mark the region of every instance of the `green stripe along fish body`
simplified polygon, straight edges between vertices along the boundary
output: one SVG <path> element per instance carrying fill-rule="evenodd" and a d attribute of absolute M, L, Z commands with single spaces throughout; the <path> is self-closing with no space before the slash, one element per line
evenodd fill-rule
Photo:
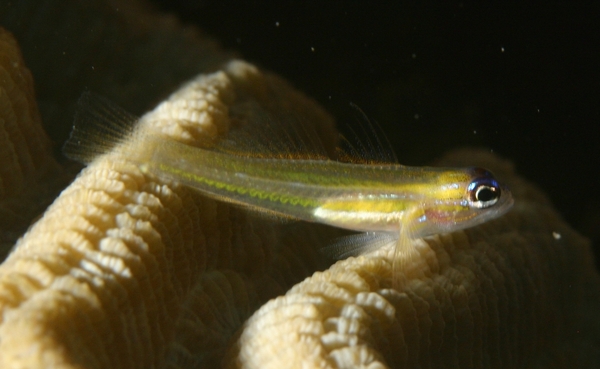
<path fill-rule="evenodd" d="M 98 107 L 90 103 L 92 109 L 99 110 L 83 125 L 77 123 L 83 119 L 77 118 L 71 137 L 64 146 L 64 153 L 71 158 L 87 163 L 115 143 L 127 159 L 137 165 L 143 172 L 188 186 L 216 199 L 289 218 L 320 223 L 371 234 L 373 240 L 397 243 L 396 253 L 401 262 L 412 255 L 412 239 L 467 228 L 500 216 L 510 209 L 513 201 L 510 191 L 496 180 L 489 171 L 479 168 L 410 167 L 397 164 L 357 164 L 324 159 L 296 159 L 237 155 L 217 148 L 199 148 L 154 134 L 138 135 L 130 140 L 126 137 L 136 129 L 128 124 L 110 122 L 111 119 L 122 119 L 127 114 L 101 102 Z M 367 249 L 353 244 L 351 255 Z M 346 248 L 339 255 L 349 254 Z M 90 106 L 83 106 L 84 110 L 90 110 Z"/>

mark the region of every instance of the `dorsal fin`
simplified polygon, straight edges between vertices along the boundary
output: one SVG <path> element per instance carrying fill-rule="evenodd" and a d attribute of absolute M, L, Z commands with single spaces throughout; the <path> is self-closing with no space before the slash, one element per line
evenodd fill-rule
<path fill-rule="evenodd" d="M 236 155 L 289 159 L 309 159 L 320 160 L 329 159 L 325 144 L 313 125 L 302 121 L 303 117 L 293 116 L 284 112 L 280 114 L 267 110 L 254 101 L 248 101 L 237 105 L 230 109 L 230 117 L 233 124 L 229 134 L 217 145 L 216 150 Z"/>
<path fill-rule="evenodd" d="M 301 159 L 324 160 L 331 156 L 314 125 L 303 122 L 301 117 L 283 113 L 279 114 L 269 111 L 252 100 L 231 107 L 229 112 L 233 127 L 228 135 L 217 143 L 212 149 L 234 155 L 287 159 Z M 73 127 L 70 137 L 63 146 L 63 153 L 71 159 L 87 164 L 99 155 L 103 154 L 130 138 L 139 119 L 102 96 L 87 91 L 82 94 L 78 102 Z M 361 109 L 351 103 L 352 107 L 360 113 L 360 119 L 348 127 L 352 139 L 340 136 L 340 145 L 335 151 L 338 160 L 356 163 L 368 164 L 397 163 L 396 156 L 387 139 L 377 124 L 369 120 Z"/>
<path fill-rule="evenodd" d="M 377 122 L 369 120 L 366 114 L 355 104 L 351 102 L 350 105 L 358 114 L 356 121 L 352 124 L 348 124 L 344 128 L 350 133 L 341 137 L 338 153 L 340 160 L 363 164 L 397 164 L 398 160 L 394 151 L 387 137 Z"/>
<path fill-rule="evenodd" d="M 230 113 L 233 122 L 237 122 L 236 129 L 232 129 L 226 139 L 217 146 L 218 150 L 237 155 L 291 159 L 309 159 L 320 160 L 329 159 L 331 155 L 327 150 L 314 126 L 305 123 L 298 117 L 283 114 L 279 116 L 265 110 L 260 106 L 252 102 L 248 102 L 232 109 Z M 369 120 L 365 113 L 355 104 L 350 103 L 351 107 L 357 111 L 359 115 L 355 122 L 343 127 L 350 133 L 345 136 L 340 134 L 335 153 L 336 159 L 341 161 L 364 164 L 383 164 L 398 163 L 395 153 L 382 129 L 376 122 Z"/>
<path fill-rule="evenodd" d="M 86 90 L 78 101 L 72 130 L 69 138 L 62 147 L 64 155 L 73 160 L 88 164 L 96 157 L 107 152 L 117 145 L 128 139 L 132 134 L 138 119 L 107 99 Z"/>
<path fill-rule="evenodd" d="M 312 125 L 305 124 L 296 116 L 279 116 L 267 111 L 255 102 L 249 102 L 245 104 L 238 104 L 230 110 L 230 118 L 235 125 L 227 136 L 217 142 L 213 149 L 235 155 L 293 159 L 310 159 L 321 160 L 329 158 L 323 143 Z M 139 118 L 131 114 L 102 96 L 86 91 L 81 96 L 77 104 L 73 127 L 69 138 L 63 146 L 63 154 L 73 160 L 88 164 L 97 156 L 105 153 L 131 137 Z"/>

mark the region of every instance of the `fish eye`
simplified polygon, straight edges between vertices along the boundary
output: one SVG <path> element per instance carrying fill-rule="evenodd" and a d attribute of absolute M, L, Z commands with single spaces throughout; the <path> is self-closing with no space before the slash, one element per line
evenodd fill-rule
<path fill-rule="evenodd" d="M 499 200 L 501 193 L 498 183 L 492 178 L 484 178 L 482 179 L 477 179 L 470 183 L 468 187 L 468 197 L 470 206 L 480 209 L 485 209 L 495 204 Z"/>

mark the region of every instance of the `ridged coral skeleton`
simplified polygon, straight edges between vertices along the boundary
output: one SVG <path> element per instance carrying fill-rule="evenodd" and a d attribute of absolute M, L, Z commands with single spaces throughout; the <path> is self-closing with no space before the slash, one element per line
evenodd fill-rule
<path fill-rule="evenodd" d="M 431 238 L 417 242 L 422 258 L 406 270 L 406 291 L 390 290 L 390 249 L 341 261 L 329 268 L 316 249 L 327 243 L 333 230 L 304 223 L 282 232 L 281 225 L 205 198 L 186 189 L 147 178 L 125 160 L 110 154 L 93 163 L 72 183 L 22 239 L 0 269 L 0 368 L 102 368 L 227 366 L 232 367 L 506 367 L 519 368 L 558 367 L 597 367 L 600 345 L 598 317 L 600 280 L 593 266 L 588 242 L 567 227 L 536 188 L 514 176 L 509 166 L 478 152 L 462 152 L 448 159 L 446 164 L 487 166 L 508 181 L 516 198 L 515 209 L 505 217 L 465 232 Z M 332 137 L 331 120 L 314 104 L 289 88 L 284 82 L 243 62 L 232 62 L 216 73 L 201 75 L 143 120 L 149 128 L 191 143 L 197 134 L 226 134 L 232 107 L 249 101 L 278 114 L 291 108 L 290 114 L 319 128 L 324 139 Z M 198 117 L 201 121 L 172 121 L 172 117 Z M 289 290 L 292 284 L 318 270 L 322 270 Z M 184 103 L 192 95 L 193 104 Z"/>
<path fill-rule="evenodd" d="M 4 257 L 20 233 L 24 231 L 32 217 L 42 211 L 44 205 L 48 205 L 44 198 L 51 184 L 45 188 L 39 182 L 60 182 L 61 174 L 60 169 L 51 154 L 49 139 L 43 131 L 35 99 L 31 72 L 25 67 L 24 62 L 15 40 L 8 32 L 0 28 L 0 193 L 0 232 L 0 257 Z"/>

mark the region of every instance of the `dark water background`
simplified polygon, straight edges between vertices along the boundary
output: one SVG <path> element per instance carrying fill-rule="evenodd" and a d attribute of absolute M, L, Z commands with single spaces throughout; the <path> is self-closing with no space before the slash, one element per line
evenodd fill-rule
<path fill-rule="evenodd" d="M 239 51 L 246 59 L 283 76 L 326 108 L 340 123 L 357 118 L 349 102 L 355 103 L 383 127 L 403 164 L 423 166 L 450 149 L 462 146 L 483 146 L 512 161 L 520 174 L 541 186 L 570 224 L 594 240 L 597 256 L 600 237 L 600 120 L 599 67 L 600 57 L 599 6 L 568 2 L 549 3 L 543 6 L 528 4 L 521 7 L 485 6 L 468 2 L 453 2 L 449 4 L 390 5 L 391 3 L 358 1 L 320 2 L 281 1 L 275 6 L 252 1 L 242 5 L 236 2 L 177 0 L 156 0 L 160 8 L 175 14 L 185 22 L 195 24 L 221 42 L 223 46 Z"/>
<path fill-rule="evenodd" d="M 537 3 L 533 1 L 521 6 L 483 5 L 469 1 L 447 3 L 347 1 L 290 1 L 268 2 L 246 1 L 152 0 L 158 9 L 174 14 L 185 23 L 196 25 L 229 49 L 239 52 L 243 58 L 281 75 L 328 110 L 342 126 L 358 118 L 352 102 L 383 127 L 403 165 L 427 165 L 450 149 L 465 146 L 483 146 L 514 162 L 519 173 L 542 187 L 569 223 L 593 240 L 598 258 L 600 254 L 600 67 L 600 3 L 578 1 Z M 157 58 L 183 58 L 178 46 L 157 44 L 155 59 L 125 53 L 118 39 L 120 23 L 95 19 L 95 13 L 80 4 L 54 0 L 0 1 L 0 23 L 13 32 L 23 48 L 24 59 L 34 75 L 40 109 L 46 122 L 72 120 L 76 99 L 86 87 L 103 94 L 138 115 L 153 105 L 142 99 L 132 99 L 127 93 L 143 87 L 151 95 L 167 94 L 163 86 L 191 77 L 153 67 Z M 69 124 L 57 124 L 49 131 L 57 155 L 70 130 Z M 96 49 L 115 44 L 115 56 L 96 54 Z M 189 50 L 190 60 L 198 60 L 198 50 Z M 158 83 L 140 86 L 139 80 L 146 78 Z M 45 16 L 57 22 L 36 23 Z M 101 71 L 117 70 L 107 78 Z M 142 35 L 130 42 L 145 42 Z M 193 74 L 195 65 L 183 70 Z M 128 70 L 127 75 L 119 74 L 118 70 Z"/>

